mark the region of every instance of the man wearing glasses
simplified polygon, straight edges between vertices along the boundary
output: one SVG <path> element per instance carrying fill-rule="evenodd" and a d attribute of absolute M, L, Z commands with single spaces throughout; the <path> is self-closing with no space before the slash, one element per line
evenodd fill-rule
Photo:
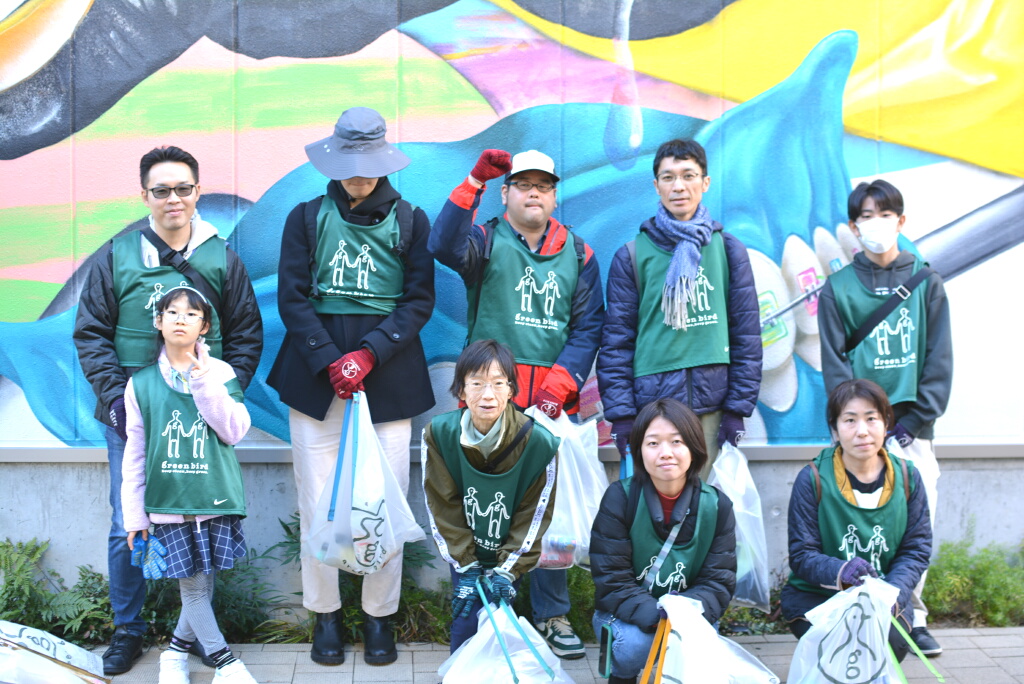
<path fill-rule="evenodd" d="M 604 329 L 596 370 L 606 419 L 612 422 L 617 447 L 624 460 L 635 415 L 648 403 L 669 396 L 685 403 L 700 416 L 709 455 L 702 477 L 706 479 L 720 446 L 726 442 L 736 445 L 744 430 L 744 418 L 753 414 L 760 388 L 762 353 L 757 295 L 746 247 L 712 218 L 701 197 L 710 187 L 705 150 L 694 140 L 672 140 L 660 145 L 654 159 L 654 187 L 660 199 L 654 216 L 643 223 L 635 240 L 620 248 L 613 258 L 608 277 L 608 322 Z"/>
<path fill-rule="evenodd" d="M 485 150 L 464 182 L 453 190 L 434 224 L 428 246 L 438 261 L 458 272 L 467 286 L 467 342 L 493 338 L 510 347 L 516 356 L 517 393 L 512 402 L 522 408 L 535 405 L 554 419 L 563 411 L 575 415 L 579 410 L 579 393 L 588 376 L 598 347 L 605 314 L 598 263 L 590 247 L 555 219 L 557 177 L 552 158 L 534 149 L 511 156 L 503 150 Z M 565 570 L 533 570 L 531 588 L 534 622 L 556 655 L 569 659 L 584 657 L 584 647 L 565 617 L 570 607 Z M 505 176 L 500 195 L 507 212 L 481 226 L 473 223 L 487 181 Z"/>
<path fill-rule="evenodd" d="M 74 338 L 82 368 L 98 398 L 95 416 L 107 426 L 106 435 L 111 487 L 112 523 L 108 543 L 108 567 L 111 605 L 114 612 L 115 633 L 103 658 L 105 675 L 126 673 L 140 655 L 147 625 L 141 614 L 147 589 L 141 568 L 132 566 L 121 506 L 121 472 L 127 429 L 124 396 L 128 378 L 138 369 L 154 363 L 156 350 L 153 311 L 162 294 L 183 283 L 201 291 L 215 305 L 207 341 L 211 354 L 231 364 L 244 390 L 256 371 L 262 348 L 262 322 L 250 278 L 240 258 L 218 234 L 215 226 L 201 219 L 196 207 L 200 194 L 197 159 L 180 148 L 169 146 L 154 149 L 142 156 L 140 167 L 142 201 L 150 211 L 147 227 L 117 235 L 96 253 L 83 287 L 75 323 Z"/>

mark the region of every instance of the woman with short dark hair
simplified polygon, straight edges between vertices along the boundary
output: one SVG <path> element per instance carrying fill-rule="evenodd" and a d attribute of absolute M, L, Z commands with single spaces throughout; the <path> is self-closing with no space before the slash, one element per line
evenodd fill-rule
<path fill-rule="evenodd" d="M 604 495 L 592 531 L 590 556 L 595 589 L 594 629 L 600 639 L 603 631 L 611 631 L 611 684 L 635 682 L 650 650 L 659 618 L 658 598 L 667 593 L 677 593 L 701 601 L 706 619 L 712 624 L 718 621 L 731 599 L 736 584 L 735 523 L 731 500 L 700 480 L 699 474 L 709 457 L 700 420 L 688 406 L 674 399 L 663 397 L 645 406 L 638 415 L 629 438 L 635 475 L 612 484 Z"/>
<path fill-rule="evenodd" d="M 550 523 L 553 507 L 559 438 L 520 412 L 510 400 L 516 393 L 516 361 L 509 347 L 487 338 L 468 345 L 457 360 L 451 391 L 466 407 L 434 417 L 425 429 L 422 444 L 423 483 L 432 535 L 443 559 L 451 565 L 453 621 L 450 644 L 451 653 L 477 632 L 477 612 L 483 607 L 476 590 L 479 577 L 488 577 L 490 598 L 512 601 L 522 575 L 536 567 L 541 551 L 540 540 Z"/>
<path fill-rule="evenodd" d="M 829 396 L 825 415 L 837 445 L 823 450 L 795 479 L 789 507 L 789 562 L 792 573 L 782 592 L 782 612 L 791 630 L 799 639 L 811 628 L 805 614 L 842 589 L 862 584 L 866 576 L 880 577 L 900 590 L 893 612 L 909 633 L 913 611 L 910 595 L 930 561 L 932 534 L 925 490 L 916 467 L 888 453 L 884 446 L 887 431 L 895 425 L 893 409 L 884 390 L 871 380 L 855 379 L 838 384 Z M 904 659 L 909 646 L 893 627 L 888 638 L 898 660 Z"/>

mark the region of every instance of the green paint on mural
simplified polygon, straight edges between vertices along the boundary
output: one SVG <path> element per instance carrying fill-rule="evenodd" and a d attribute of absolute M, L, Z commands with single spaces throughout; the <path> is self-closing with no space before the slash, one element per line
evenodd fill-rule
<path fill-rule="evenodd" d="M 0 268 L 30 264 L 56 258 L 79 260 L 86 258 L 120 230 L 149 213 L 136 196 L 129 198 L 98 202 L 79 202 L 75 207 L 76 214 L 72 216 L 72 205 L 43 205 L 0 209 L 0 239 L 6 248 L 0 252 Z M 77 242 L 73 239 L 77 228 Z"/>
<path fill-rule="evenodd" d="M 9 322 L 24 322 L 36 320 L 46 308 L 62 287 L 62 284 L 23 280 L 0 280 L 4 295 L 0 300 L 0 321 Z"/>
<path fill-rule="evenodd" d="M 446 116 L 494 112 L 481 94 L 455 70 L 441 59 L 352 60 L 341 64 L 298 64 L 275 68 L 185 72 L 175 71 L 159 72 L 144 80 L 95 122 L 76 135 L 81 141 L 131 136 L 158 136 L 176 132 L 197 131 L 207 132 L 288 127 L 323 127 L 336 120 L 339 112 L 355 103 L 377 109 L 387 116 Z"/>

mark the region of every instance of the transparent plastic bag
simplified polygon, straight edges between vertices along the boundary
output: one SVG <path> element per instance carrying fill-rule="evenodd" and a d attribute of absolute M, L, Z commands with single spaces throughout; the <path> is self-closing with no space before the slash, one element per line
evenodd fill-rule
<path fill-rule="evenodd" d="M 43 631 L 7 621 L 0 621 L 0 682 L 14 682 L 21 684 L 108 684 L 111 680 L 103 675 L 102 660 L 100 656 Z"/>
<path fill-rule="evenodd" d="M 563 670 L 559 661 L 533 626 L 525 618 L 516 616 L 510 607 L 502 601 L 499 606 L 489 605 L 478 613 L 478 631 L 442 664 L 438 671 L 443 684 L 462 684 L 485 681 L 489 684 L 538 684 L 542 683 L 573 684 L 574 680 Z"/>
<path fill-rule="evenodd" d="M 794 653 L 787 681 L 809 684 L 865 684 L 872 683 L 889 684 L 903 681 L 901 672 L 890 654 L 888 642 L 891 610 L 897 599 L 900 590 L 882 580 L 868 577 L 861 586 L 855 586 L 838 593 L 806 615 L 812 626 L 800 640 Z"/>
<path fill-rule="evenodd" d="M 778 684 L 780 679 L 755 657 L 733 641 L 719 635 L 703 615 L 703 606 L 699 601 L 685 596 L 668 594 L 659 598 L 659 604 L 668 614 L 662 671 L 662 682 L 679 681 L 685 684 Z"/>
<path fill-rule="evenodd" d="M 737 584 L 732 604 L 757 608 L 766 613 L 770 613 L 770 586 L 767 548 L 760 497 L 750 473 L 746 457 L 737 447 L 728 442 L 723 444 L 712 468 L 709 484 L 718 487 L 733 503 L 736 524 Z"/>
<path fill-rule="evenodd" d="M 392 471 L 374 430 L 364 393 L 355 393 L 346 406 L 338 458 L 319 500 L 307 536 L 303 540 L 304 554 L 315 557 L 321 562 L 353 574 L 366 575 L 377 571 L 401 552 L 405 543 L 422 539 L 426 536 L 417 523 Z"/>
<path fill-rule="evenodd" d="M 557 482 L 552 520 L 541 541 L 541 556 L 537 567 L 548 569 L 566 569 L 575 565 L 589 569 L 589 546 L 591 529 L 603 495 L 609 484 L 605 470 L 598 457 L 597 421 L 589 421 L 582 425 L 573 424 L 563 412 L 557 420 L 553 420 L 532 406 L 526 413 L 562 440 L 559 447 Z"/>

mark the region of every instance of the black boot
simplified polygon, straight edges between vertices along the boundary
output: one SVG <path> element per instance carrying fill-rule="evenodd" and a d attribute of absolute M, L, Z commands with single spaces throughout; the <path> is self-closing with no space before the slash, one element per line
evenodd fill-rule
<path fill-rule="evenodd" d="M 125 628 L 117 628 L 112 636 L 110 646 L 102 657 L 105 676 L 121 674 L 129 671 L 133 665 L 142 655 L 143 636 L 131 634 Z"/>
<path fill-rule="evenodd" d="M 628 677 L 624 677 L 610 676 L 608 679 L 608 684 L 636 684 L 638 678 L 634 677 L 630 678 Z"/>
<path fill-rule="evenodd" d="M 393 663 L 397 660 L 397 652 L 390 624 L 389 616 L 377 617 L 367 615 L 364 625 L 364 642 L 365 646 L 364 659 L 367 664 L 374 665 L 381 665 Z"/>
<path fill-rule="evenodd" d="M 331 613 L 317 613 L 311 652 L 311 659 L 316 663 L 328 665 L 334 665 L 343 664 L 345 657 L 342 629 L 338 615 L 339 611 Z"/>
<path fill-rule="evenodd" d="M 216 663 L 206 652 L 201 642 L 197 639 L 193 644 L 189 651 L 193 655 L 199 657 L 204 665 L 211 668 L 216 668 Z"/>

